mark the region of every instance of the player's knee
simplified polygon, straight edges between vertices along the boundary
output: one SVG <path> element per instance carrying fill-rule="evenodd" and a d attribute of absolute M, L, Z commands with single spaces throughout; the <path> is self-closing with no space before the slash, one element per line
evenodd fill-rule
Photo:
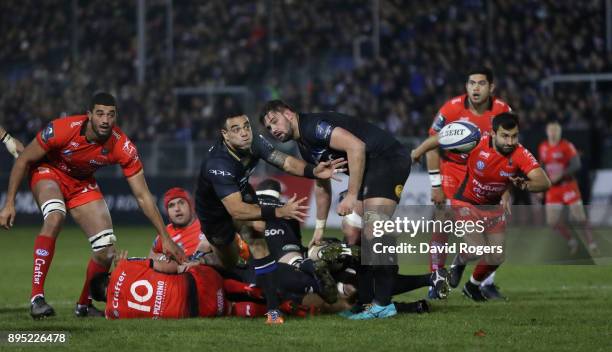
<path fill-rule="evenodd" d="M 111 263 L 116 253 L 114 245 L 109 246 L 101 249 L 97 251 L 92 252 L 92 258 L 98 263 L 105 266 L 109 266 Z"/>
<path fill-rule="evenodd" d="M 59 230 L 63 224 L 66 214 L 66 207 L 64 201 L 60 199 L 52 199 L 45 202 L 41 205 L 41 211 L 43 215 L 44 223 L 46 226 Z"/>
<path fill-rule="evenodd" d="M 116 238 L 114 234 L 113 229 L 105 229 L 89 237 L 89 241 L 91 245 L 92 251 L 95 253 L 103 251 L 103 255 L 107 253 L 109 247 L 113 247 L 114 252 L 114 243 L 116 242 Z"/>

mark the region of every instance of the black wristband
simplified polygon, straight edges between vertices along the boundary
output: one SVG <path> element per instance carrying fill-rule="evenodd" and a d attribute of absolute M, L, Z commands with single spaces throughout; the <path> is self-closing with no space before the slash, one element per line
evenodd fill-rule
<path fill-rule="evenodd" d="M 307 164 L 304 169 L 303 174 L 303 176 L 307 178 L 314 179 L 316 178 L 314 174 L 314 169 L 315 167 L 311 164 Z"/>
<path fill-rule="evenodd" d="M 263 220 L 272 220 L 276 219 L 276 212 L 275 214 L 276 207 L 269 205 L 265 205 L 261 206 L 261 216 Z"/>
<path fill-rule="evenodd" d="M 6 131 L 5 132 L 4 136 L 0 139 L 1 142 L 4 142 L 6 137 L 10 134 Z"/>

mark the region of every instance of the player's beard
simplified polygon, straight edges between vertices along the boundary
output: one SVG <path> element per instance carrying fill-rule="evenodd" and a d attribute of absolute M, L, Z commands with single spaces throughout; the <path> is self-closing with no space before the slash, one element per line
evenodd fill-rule
<path fill-rule="evenodd" d="M 102 132 L 98 126 L 92 125 L 92 129 L 98 140 L 104 140 L 108 139 L 112 132 L 112 126 L 109 125 L 109 126 L 106 133 Z"/>
<path fill-rule="evenodd" d="M 283 143 L 287 142 L 291 140 L 293 136 L 293 129 L 291 125 L 292 124 L 288 124 L 288 129 L 286 133 L 284 134 L 283 135 L 281 139 L 280 139 Z"/>
<path fill-rule="evenodd" d="M 510 154 L 516 149 L 517 145 L 508 145 L 508 146 L 501 144 L 497 144 L 499 143 L 495 142 L 495 145 L 498 152 L 506 156 Z"/>

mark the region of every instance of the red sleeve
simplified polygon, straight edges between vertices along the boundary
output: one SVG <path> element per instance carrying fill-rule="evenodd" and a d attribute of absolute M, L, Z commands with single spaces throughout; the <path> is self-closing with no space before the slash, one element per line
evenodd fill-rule
<path fill-rule="evenodd" d="M 163 253 L 163 249 L 160 236 L 158 235 L 157 235 L 153 243 L 152 250 L 153 252 L 158 253 Z"/>
<path fill-rule="evenodd" d="M 528 150 L 521 145 L 518 149 L 515 155 L 516 156 L 515 160 L 520 170 L 526 175 L 533 170 L 540 167 L 539 163 L 529 150 Z"/>
<path fill-rule="evenodd" d="M 434 135 L 438 133 L 444 126 L 456 119 L 453 106 L 452 105 L 453 100 L 452 100 L 445 103 L 440 109 L 436 115 L 432 124 L 429 130 L 429 136 Z"/>
<path fill-rule="evenodd" d="M 143 167 L 139 157 L 138 152 L 134 144 L 124 135 L 122 135 L 114 146 L 113 153 L 114 158 L 119 165 L 121 166 L 123 173 L 126 178 L 134 175 L 140 171 Z"/>
<path fill-rule="evenodd" d="M 577 155 L 577 151 L 574 145 L 570 142 L 566 142 L 565 144 L 566 148 L 565 147 L 568 157 L 568 161 Z"/>
<path fill-rule="evenodd" d="M 49 151 L 55 149 L 59 149 L 68 143 L 69 135 L 69 131 L 63 123 L 58 119 L 52 121 L 43 129 L 37 133 L 36 138 L 39 144 L 45 151 Z"/>

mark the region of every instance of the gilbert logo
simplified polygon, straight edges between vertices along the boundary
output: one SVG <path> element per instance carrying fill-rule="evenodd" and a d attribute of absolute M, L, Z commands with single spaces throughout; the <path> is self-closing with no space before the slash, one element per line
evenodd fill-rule
<path fill-rule="evenodd" d="M 45 257 L 49 255 L 49 252 L 47 250 L 39 248 L 39 249 L 36 250 L 36 254 L 39 256 L 41 256 Z"/>

